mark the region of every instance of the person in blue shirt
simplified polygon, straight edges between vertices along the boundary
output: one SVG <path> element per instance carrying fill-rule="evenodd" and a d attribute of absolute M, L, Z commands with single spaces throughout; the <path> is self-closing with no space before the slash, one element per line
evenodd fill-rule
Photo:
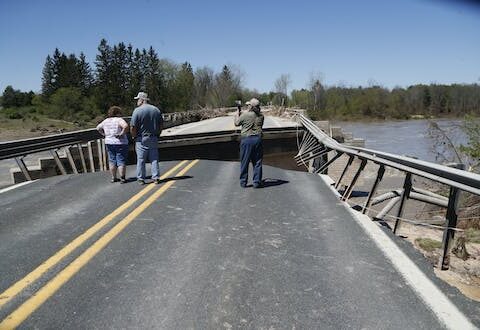
<path fill-rule="evenodd" d="M 140 184 L 145 184 L 146 173 L 146 169 L 145 165 L 148 159 L 151 163 L 151 172 L 153 181 L 159 185 L 160 181 L 158 159 L 158 139 L 161 133 L 163 126 L 163 117 L 161 111 L 156 107 L 148 103 L 149 99 L 147 93 L 143 92 L 139 92 L 135 98 L 137 101 L 137 108 L 134 109 L 130 123 L 131 129 L 131 135 L 135 142 L 135 147 L 137 158 L 137 179 Z"/>

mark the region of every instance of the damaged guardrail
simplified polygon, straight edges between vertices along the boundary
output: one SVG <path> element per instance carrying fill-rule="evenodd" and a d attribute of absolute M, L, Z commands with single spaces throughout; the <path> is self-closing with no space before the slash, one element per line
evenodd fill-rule
<path fill-rule="evenodd" d="M 347 201 L 350 197 L 357 181 L 368 162 L 378 165 L 378 171 L 365 203 L 361 209 L 362 213 L 367 214 L 370 206 L 389 200 L 388 204 L 374 217 L 380 220 L 397 205 L 399 205 L 395 219 L 395 225 L 393 231 L 396 234 L 402 221 L 406 221 L 402 217 L 407 199 L 412 199 L 447 208 L 443 239 L 442 256 L 440 260 L 440 268 L 444 270 L 449 268 L 449 255 L 455 232 L 457 228 L 458 199 L 462 190 L 480 196 L 480 175 L 459 169 L 402 156 L 359 147 L 347 147 L 337 142 L 324 132 L 302 113 L 297 113 L 296 116 L 305 129 L 299 148 L 298 153 L 295 157 L 298 165 L 307 162 L 312 164 L 314 160 L 320 160 L 317 166 L 310 167 L 310 172 L 323 173 L 336 161 L 343 155 L 349 156 L 347 163 L 335 185 L 335 190 L 339 188 L 342 181 L 356 158 L 361 162 L 352 179 L 346 186 L 341 196 L 342 201 Z M 379 184 L 382 180 L 387 167 L 397 169 L 406 175 L 401 189 L 375 197 L 375 194 Z M 450 187 L 449 196 L 445 197 L 425 190 L 412 187 L 412 174 L 446 185 Z M 327 158 L 328 153 L 333 153 L 333 157 Z"/>

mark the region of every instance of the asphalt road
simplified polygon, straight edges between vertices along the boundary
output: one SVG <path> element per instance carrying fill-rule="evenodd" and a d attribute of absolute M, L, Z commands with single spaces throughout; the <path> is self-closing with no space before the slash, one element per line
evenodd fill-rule
<path fill-rule="evenodd" d="M 190 134 L 210 132 L 240 129 L 239 127 L 235 127 L 234 122 L 234 113 L 232 113 L 228 116 L 214 118 L 192 123 L 170 128 L 163 131 L 162 136 L 176 135 L 181 134 Z M 275 117 L 269 116 L 267 111 L 265 114 L 264 128 L 294 127 L 298 124 L 286 118 Z"/>
<path fill-rule="evenodd" d="M 423 303 L 319 177 L 311 174 L 265 167 L 266 187 L 262 189 L 240 188 L 238 180 L 238 162 L 203 161 L 183 163 L 162 185 L 110 184 L 106 172 L 52 177 L 0 194 L 0 323 L 0 328 L 14 326 L 27 329 L 125 329 L 140 328 L 173 329 L 435 329 L 443 328 L 434 314 Z M 170 162 L 160 164 L 163 174 L 178 163 Z M 124 205 L 133 196 L 139 199 Z M 120 207 L 116 215 L 109 215 Z"/>

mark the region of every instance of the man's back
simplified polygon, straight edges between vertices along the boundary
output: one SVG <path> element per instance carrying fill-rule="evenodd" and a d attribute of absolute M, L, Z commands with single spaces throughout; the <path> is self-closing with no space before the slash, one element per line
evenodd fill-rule
<path fill-rule="evenodd" d="M 132 115 L 131 122 L 131 126 L 135 126 L 137 130 L 137 137 L 148 136 L 159 136 L 162 127 L 163 119 L 161 111 L 156 107 L 152 105 L 148 104 L 143 104 L 135 109 Z"/>

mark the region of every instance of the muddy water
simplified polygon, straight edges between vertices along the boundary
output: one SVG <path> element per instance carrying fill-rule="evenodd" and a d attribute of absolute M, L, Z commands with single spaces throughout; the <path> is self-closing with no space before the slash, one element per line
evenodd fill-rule
<path fill-rule="evenodd" d="M 432 150 L 432 140 L 428 135 L 428 120 L 405 120 L 403 121 L 390 121 L 363 123 L 361 122 L 337 122 L 333 125 L 340 126 L 344 132 L 351 132 L 355 138 L 364 138 L 366 148 L 419 158 L 423 160 L 437 162 L 435 155 Z M 460 127 L 462 120 L 440 119 L 436 121 L 441 128 L 448 132 L 456 145 L 462 144 L 466 144 L 466 138 Z"/>

